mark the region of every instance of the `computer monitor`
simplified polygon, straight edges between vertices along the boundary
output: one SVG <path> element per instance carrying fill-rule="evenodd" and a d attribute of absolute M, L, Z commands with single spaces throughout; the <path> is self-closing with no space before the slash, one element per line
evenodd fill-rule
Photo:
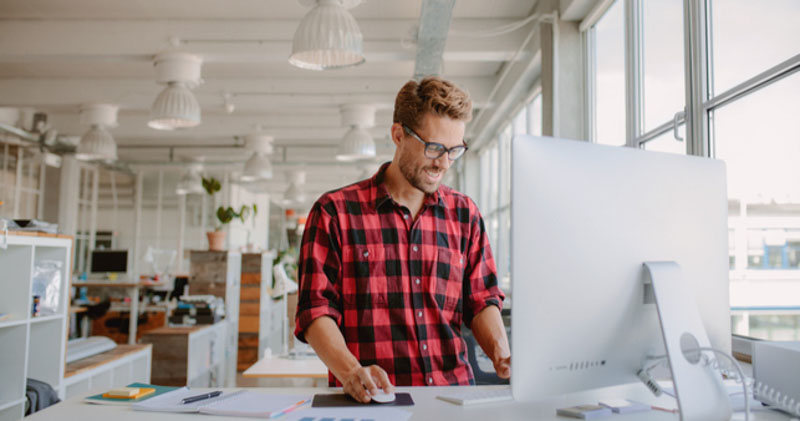
<path fill-rule="evenodd" d="M 517 135 L 512 142 L 511 240 L 512 392 L 517 401 L 537 400 L 546 396 L 640 381 L 636 374 L 648 356 L 665 354 L 656 306 L 644 304 L 643 262 L 651 261 L 677 261 L 688 284 L 687 304 L 695 300 L 712 347 L 731 352 L 728 273 L 729 267 L 725 165 L 717 160 L 549 138 Z"/>
<path fill-rule="evenodd" d="M 128 260 L 128 250 L 92 250 L 90 271 L 93 273 L 123 273 L 127 272 Z"/>

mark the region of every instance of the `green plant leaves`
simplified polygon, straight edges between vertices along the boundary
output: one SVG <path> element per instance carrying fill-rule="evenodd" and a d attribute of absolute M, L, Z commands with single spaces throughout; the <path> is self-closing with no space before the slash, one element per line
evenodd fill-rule
<path fill-rule="evenodd" d="M 213 177 L 208 178 L 202 178 L 202 184 L 207 193 L 212 196 L 217 192 L 221 190 L 221 185 L 220 181 Z"/>

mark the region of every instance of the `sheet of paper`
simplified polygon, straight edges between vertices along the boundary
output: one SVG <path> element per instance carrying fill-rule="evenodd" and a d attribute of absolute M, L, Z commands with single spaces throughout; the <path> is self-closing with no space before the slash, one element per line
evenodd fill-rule
<path fill-rule="evenodd" d="M 287 415 L 286 421 L 407 421 L 413 415 L 410 411 L 389 407 L 376 407 L 354 408 L 350 407 L 348 408 L 310 408 L 298 410 Z"/>
<path fill-rule="evenodd" d="M 304 404 L 310 403 L 311 395 L 290 395 L 258 393 L 246 391 L 243 391 L 227 399 L 215 402 L 211 404 L 200 407 L 199 412 L 206 414 L 218 415 L 252 417 L 269 418 L 273 418 L 278 416 L 282 413 L 287 413 Z"/>
<path fill-rule="evenodd" d="M 243 392 L 240 391 L 223 393 L 219 396 L 186 404 L 182 404 L 182 399 L 197 395 L 203 392 L 184 387 L 139 403 L 134 403 L 132 406 L 133 410 L 163 412 L 198 412 L 199 408 L 231 397 Z"/>

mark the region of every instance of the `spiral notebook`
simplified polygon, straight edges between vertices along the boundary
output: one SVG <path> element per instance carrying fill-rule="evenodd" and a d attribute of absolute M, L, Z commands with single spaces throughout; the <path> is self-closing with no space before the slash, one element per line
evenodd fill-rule
<path fill-rule="evenodd" d="M 287 413 L 311 401 L 311 395 L 301 395 L 266 394 L 247 391 L 226 392 L 216 397 L 186 404 L 181 403 L 184 398 L 195 396 L 202 392 L 184 387 L 140 403 L 133 404 L 132 409 L 142 411 L 184 413 L 200 413 L 214 415 L 244 417 L 273 418 Z"/>

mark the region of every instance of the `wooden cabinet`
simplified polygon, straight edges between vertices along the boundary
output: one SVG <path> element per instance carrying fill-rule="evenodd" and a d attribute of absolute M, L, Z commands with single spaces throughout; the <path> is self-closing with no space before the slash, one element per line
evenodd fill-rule
<path fill-rule="evenodd" d="M 206 387 L 233 387 L 228 381 L 231 365 L 226 353 L 229 323 L 222 321 L 212 325 L 201 325 L 190 327 L 165 327 L 146 332 L 142 337 L 141 342 L 147 344 L 152 344 L 152 369 L 151 382 L 158 385 L 175 386 Z M 235 368 L 233 374 L 235 382 Z"/>
<path fill-rule="evenodd" d="M 72 238 L 67 236 L 22 233 L 5 236 L 0 232 L 0 253 L 0 312 L 2 316 L 0 323 L 0 409 L 0 421 L 21 419 L 24 413 L 25 401 L 26 378 L 33 378 L 48 383 L 63 396 L 62 386 L 64 375 L 67 329 L 68 295 L 73 243 Z M 33 299 L 35 293 L 34 278 L 37 268 L 57 261 L 58 268 L 50 273 L 56 273 L 57 281 L 47 288 L 54 305 L 52 313 L 32 317 Z"/>

